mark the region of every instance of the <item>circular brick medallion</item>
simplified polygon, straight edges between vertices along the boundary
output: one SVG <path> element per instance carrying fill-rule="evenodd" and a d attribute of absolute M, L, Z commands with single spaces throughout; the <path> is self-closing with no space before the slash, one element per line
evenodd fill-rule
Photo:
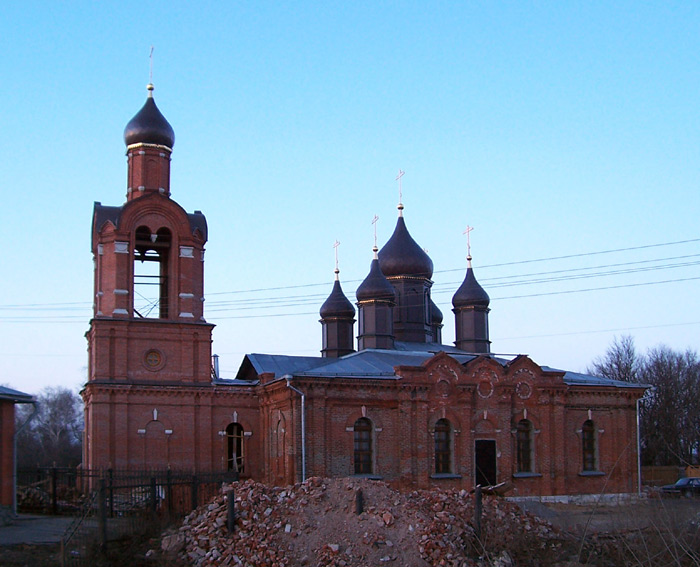
<path fill-rule="evenodd" d="M 532 389 L 530 385 L 526 382 L 519 382 L 516 386 L 516 392 L 518 396 L 522 399 L 528 399 L 532 393 Z"/>
<path fill-rule="evenodd" d="M 484 380 L 478 383 L 477 392 L 481 398 L 489 398 L 493 394 L 494 388 L 492 383 L 488 380 Z"/>
<path fill-rule="evenodd" d="M 159 370 L 165 366 L 165 358 L 160 350 L 153 349 L 149 349 L 144 355 L 143 363 L 146 368 L 151 371 L 155 371 Z"/>

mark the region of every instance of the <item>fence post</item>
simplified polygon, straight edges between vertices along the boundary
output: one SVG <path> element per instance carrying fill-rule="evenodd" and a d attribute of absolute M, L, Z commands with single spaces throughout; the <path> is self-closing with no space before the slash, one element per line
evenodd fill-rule
<path fill-rule="evenodd" d="M 107 539 L 107 520 L 106 497 L 105 478 L 99 478 L 98 505 L 98 519 L 99 539 L 100 549 L 103 553 L 106 551 Z"/>
<path fill-rule="evenodd" d="M 481 530 L 482 508 L 482 489 L 480 485 L 475 486 L 475 496 L 474 519 L 474 529 L 477 540 L 481 543 Z"/>
<path fill-rule="evenodd" d="M 198 479 L 196 475 L 193 475 L 192 479 L 191 492 L 191 509 L 193 510 L 197 508 L 198 504 Z"/>
<path fill-rule="evenodd" d="M 359 515 L 363 513 L 363 492 L 361 488 L 355 491 L 355 512 L 358 516 Z"/>
<path fill-rule="evenodd" d="M 167 490 L 166 495 L 168 507 L 168 518 L 172 517 L 173 513 L 172 490 L 172 472 L 169 467 L 167 470 Z"/>
<path fill-rule="evenodd" d="M 158 498 L 156 482 L 156 478 L 152 476 L 150 479 L 151 504 L 151 511 L 154 517 L 156 515 L 157 507 L 157 498 Z"/>
<path fill-rule="evenodd" d="M 235 529 L 235 495 L 233 489 L 228 492 L 227 499 L 227 526 L 229 533 L 233 533 Z"/>
<path fill-rule="evenodd" d="M 51 505 L 52 513 L 53 515 L 57 515 L 57 469 L 54 465 L 51 469 L 52 489 L 52 493 L 51 497 L 52 501 Z"/>

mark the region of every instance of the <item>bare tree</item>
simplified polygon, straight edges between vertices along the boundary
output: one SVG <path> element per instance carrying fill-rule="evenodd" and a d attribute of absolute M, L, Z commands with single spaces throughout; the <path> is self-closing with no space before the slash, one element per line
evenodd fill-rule
<path fill-rule="evenodd" d="M 81 399 L 77 394 L 66 388 L 60 387 L 47 387 L 37 396 L 38 406 L 37 415 L 19 435 L 17 447 L 18 467 L 34 466 L 75 466 L 81 462 L 82 444 L 83 416 Z M 30 408 L 18 408 L 17 421 L 21 423 L 25 421 Z"/>
<path fill-rule="evenodd" d="M 640 382 L 640 373 L 644 365 L 644 358 L 638 354 L 636 350 L 633 337 L 629 335 L 623 335 L 620 337 L 615 337 L 612 344 L 608 348 L 604 356 L 596 358 L 587 369 L 587 373 L 606 378 L 628 382 Z"/>
<path fill-rule="evenodd" d="M 685 465 L 697 463 L 700 446 L 700 361 L 694 351 L 679 352 L 663 346 L 649 350 L 641 375 L 643 381 L 651 386 L 641 406 L 643 452 L 643 459 L 646 464 L 669 465 Z"/>
<path fill-rule="evenodd" d="M 695 351 L 679 352 L 663 345 L 649 350 L 645 355 L 637 354 L 632 336 L 626 335 L 614 339 L 604 356 L 595 359 L 586 371 L 592 374 L 621 381 L 646 384 L 650 386 L 640 403 L 641 446 L 643 463 L 649 465 L 678 465 L 697 464 L 700 456 L 700 359 Z"/>

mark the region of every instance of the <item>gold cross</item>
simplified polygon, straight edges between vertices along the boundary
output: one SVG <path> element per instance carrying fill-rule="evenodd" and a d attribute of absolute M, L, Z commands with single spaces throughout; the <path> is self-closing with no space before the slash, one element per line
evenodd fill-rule
<path fill-rule="evenodd" d="M 333 243 L 333 247 L 335 251 L 335 269 L 336 275 L 339 271 L 338 256 L 338 248 L 340 244 L 341 243 L 337 240 Z"/>
<path fill-rule="evenodd" d="M 399 170 L 399 172 L 395 179 L 399 182 L 399 203 L 401 206 L 402 200 L 402 183 L 401 178 L 405 175 L 405 171 L 401 170 Z"/>
<path fill-rule="evenodd" d="M 152 85 L 153 69 L 153 56 L 154 46 L 151 46 L 149 57 L 150 61 L 149 81 Z"/>
<path fill-rule="evenodd" d="M 374 246 L 376 249 L 377 245 L 377 222 L 379 218 L 375 213 L 374 217 L 371 222 L 373 224 L 374 232 Z"/>
<path fill-rule="evenodd" d="M 470 246 L 470 232 L 474 230 L 474 227 L 467 225 L 466 229 L 463 232 L 463 234 L 466 234 L 467 238 L 468 253 L 468 257 L 471 257 Z"/>

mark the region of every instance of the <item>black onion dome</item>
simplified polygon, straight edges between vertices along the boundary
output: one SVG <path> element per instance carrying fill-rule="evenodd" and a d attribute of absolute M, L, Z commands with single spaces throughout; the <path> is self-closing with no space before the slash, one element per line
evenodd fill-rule
<path fill-rule="evenodd" d="M 173 129 L 157 107 L 153 98 L 149 96 L 145 104 L 140 110 L 129 122 L 126 126 L 124 132 L 124 140 L 127 146 L 138 143 L 142 143 L 162 145 L 172 149 L 174 143 L 175 137 Z"/>
<path fill-rule="evenodd" d="M 443 320 L 443 315 L 441 311 L 431 298 L 430 302 L 431 304 L 431 309 L 432 315 L 431 324 L 436 325 L 441 324 Z"/>
<path fill-rule="evenodd" d="M 452 302 L 455 308 L 470 306 L 488 307 L 490 300 L 489 296 L 476 280 L 472 268 L 468 267 L 465 279 L 453 297 Z"/>
<path fill-rule="evenodd" d="M 394 232 L 388 241 L 379 252 L 379 260 L 381 269 L 386 277 L 403 275 L 418 276 L 428 278 L 432 277 L 433 269 L 432 261 L 411 236 L 408 231 L 403 217 L 399 217 Z"/>
<path fill-rule="evenodd" d="M 372 260 L 369 274 L 357 289 L 356 294 L 357 301 L 372 300 L 382 300 L 395 301 L 395 292 L 393 287 L 388 281 L 382 272 L 379 262 L 376 258 Z"/>
<path fill-rule="evenodd" d="M 343 292 L 339 281 L 335 280 L 331 294 L 329 296 L 320 309 L 320 316 L 324 319 L 332 317 L 354 317 L 355 309 L 351 302 L 347 298 Z"/>

